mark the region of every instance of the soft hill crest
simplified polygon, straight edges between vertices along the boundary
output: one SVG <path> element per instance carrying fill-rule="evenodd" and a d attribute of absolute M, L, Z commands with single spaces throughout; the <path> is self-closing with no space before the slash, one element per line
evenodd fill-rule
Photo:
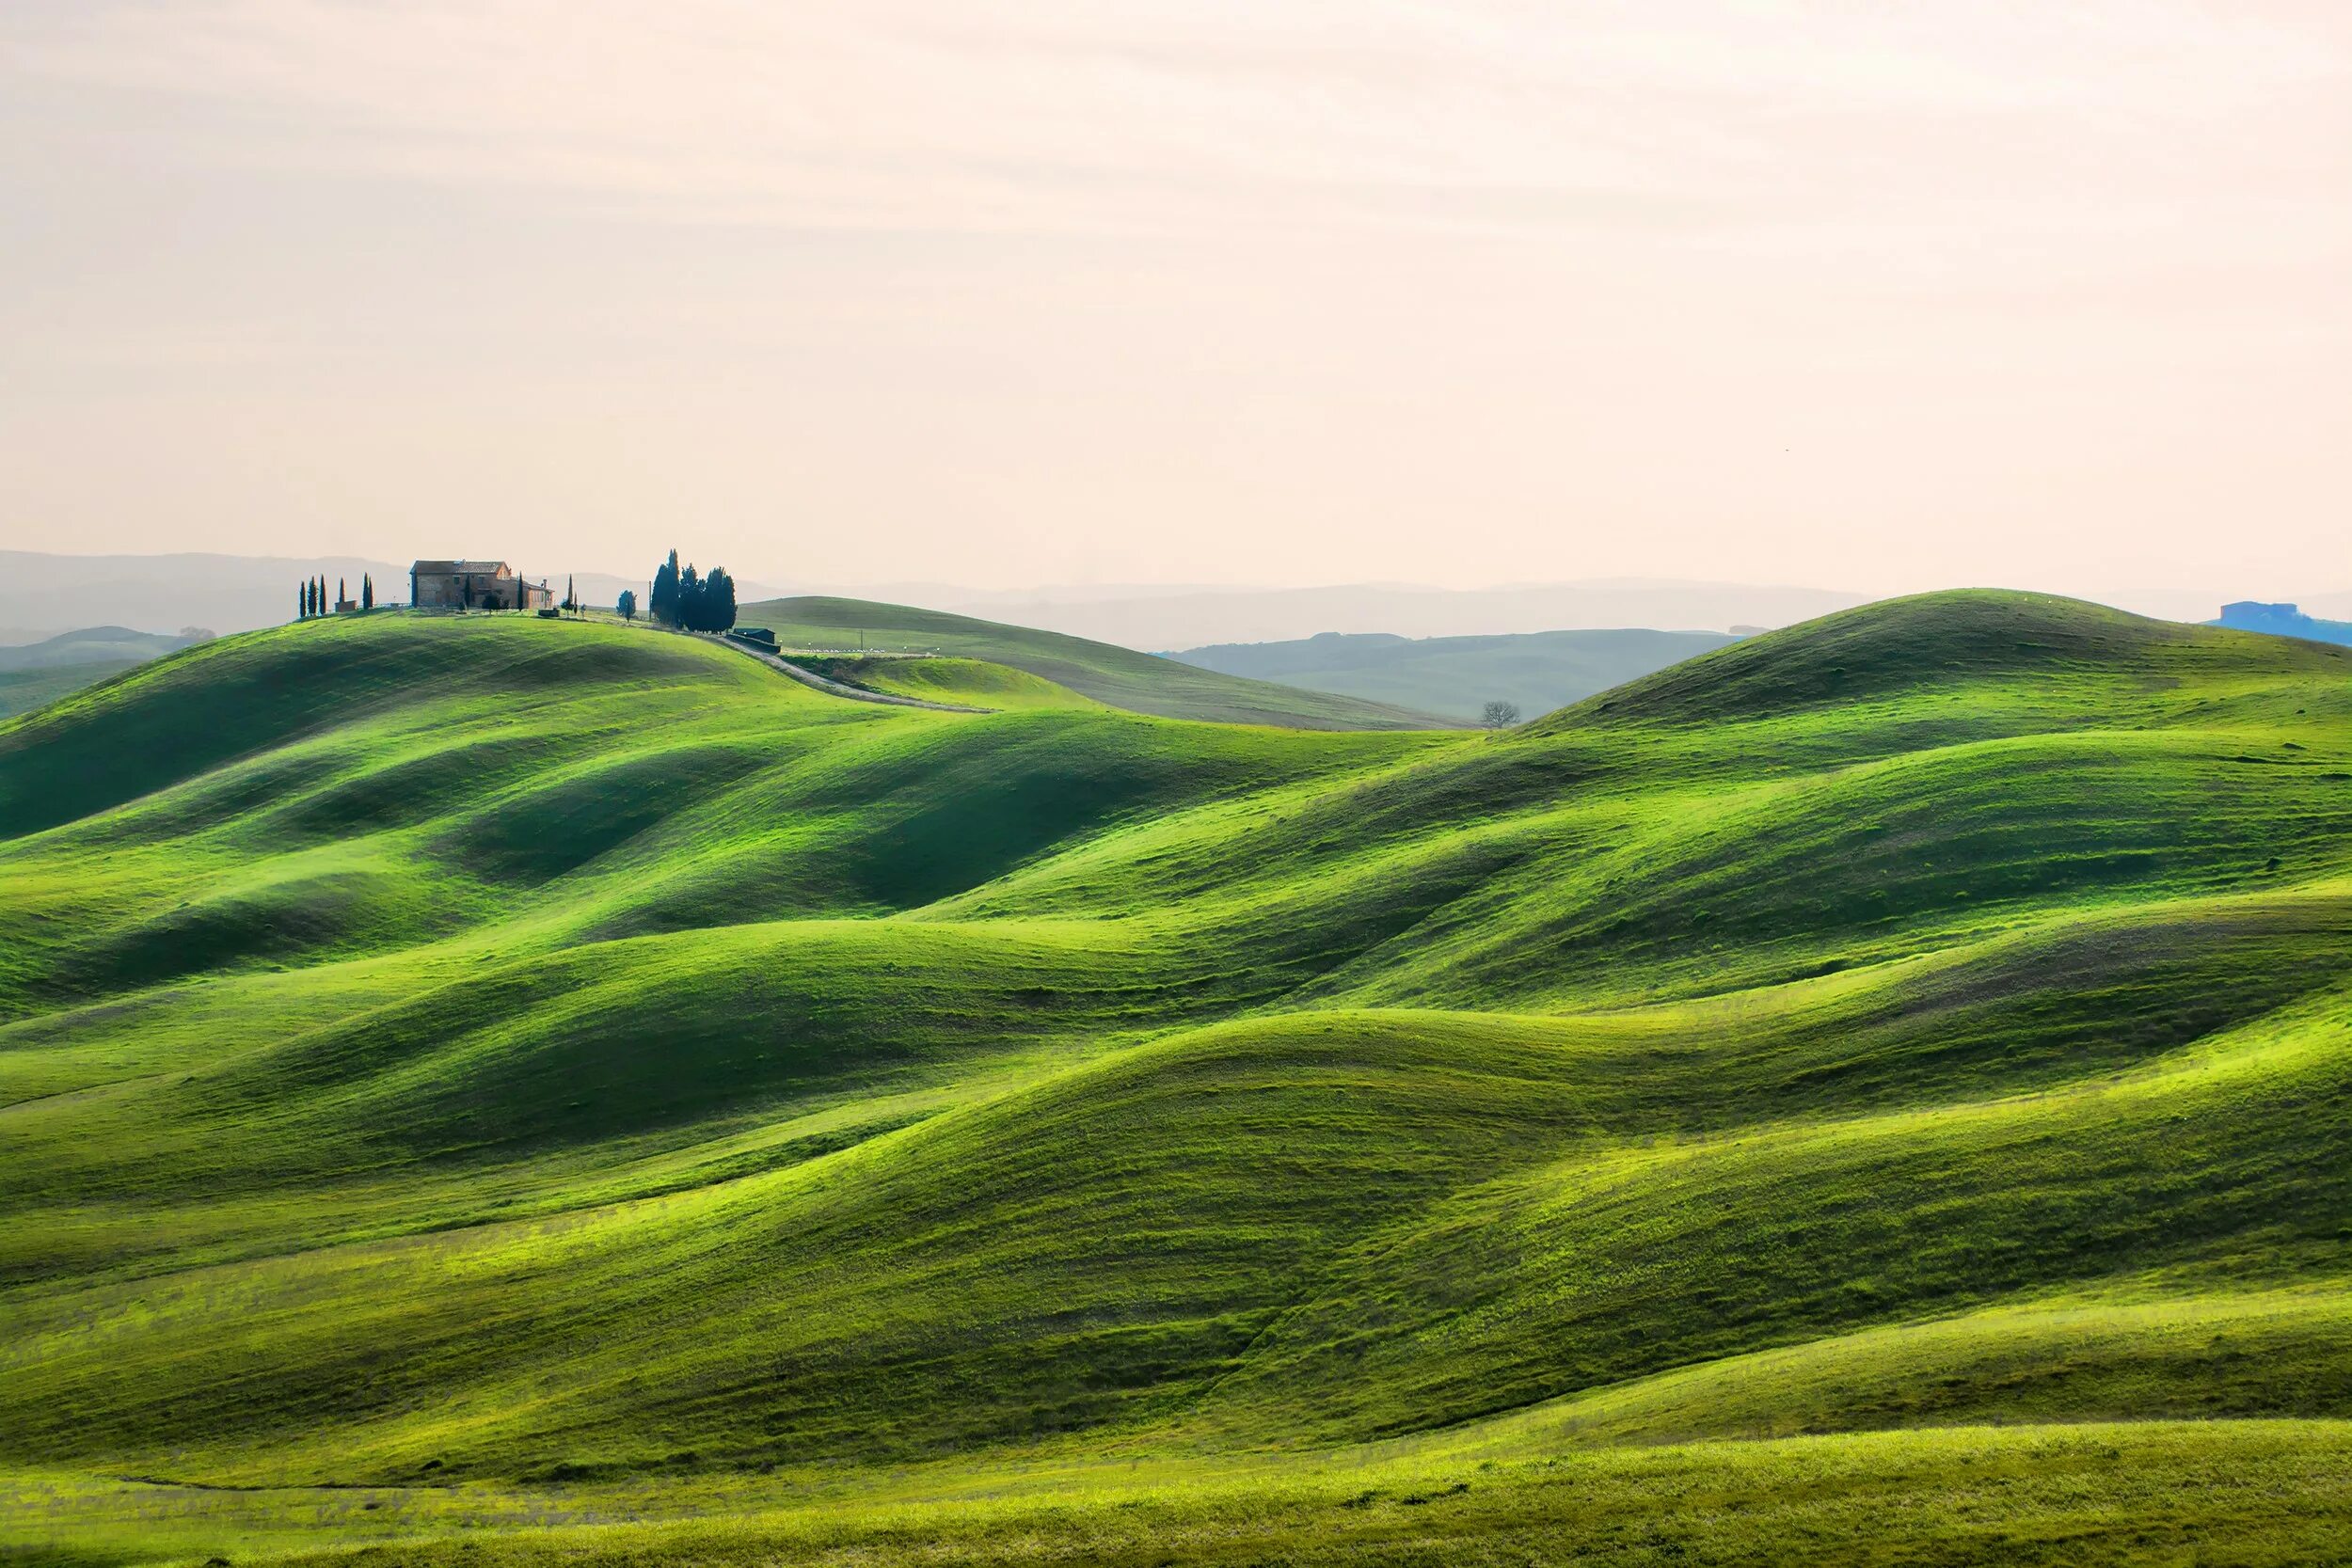
<path fill-rule="evenodd" d="M 2084 601 L 2011 591 L 1947 591 L 1875 603 L 1750 638 L 1601 694 L 1542 720 L 1544 729 L 1581 722 L 1702 723 L 1780 718 L 1832 705 L 1868 705 L 1961 685 L 2062 689 L 2072 680 L 2085 699 L 2108 689 L 2138 689 L 2196 675 L 2315 673 L 2352 665 L 2326 649 L 2146 618 Z"/>

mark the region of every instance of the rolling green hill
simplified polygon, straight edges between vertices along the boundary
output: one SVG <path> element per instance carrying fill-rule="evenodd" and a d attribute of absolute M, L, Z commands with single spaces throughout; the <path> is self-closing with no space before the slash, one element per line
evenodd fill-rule
<path fill-rule="evenodd" d="M 535 617 L 350 617 L 224 639 L 0 728 L 0 1546 L 24 1562 L 296 1561 L 1999 1562 L 2342 1560 L 2352 1532 L 2352 659 L 2346 650 L 2137 619 L 2046 596 L 1964 593 L 1880 604 L 1724 647 L 1499 736 L 1185 722 L 1073 701 L 964 649 L 841 672 L 1003 702 L 980 714 L 844 702 L 703 641 Z"/>
<path fill-rule="evenodd" d="M 769 627 L 786 649 L 947 655 L 1020 670 L 1112 707 L 1158 717 L 1225 722 L 1276 724 L 1293 728 L 1389 730 L 1447 727 L 1448 719 L 1393 705 L 1219 673 L 1163 657 L 1071 636 L 910 607 L 833 597 L 796 597 L 744 605 L 739 624 Z"/>
<path fill-rule="evenodd" d="M 1464 723 L 1476 722 L 1487 701 L 1509 702 L 1532 717 L 1644 676 L 1734 641 L 1721 633 L 1623 629 L 1410 639 L 1392 635 L 1327 633 L 1290 641 L 1222 644 L 1182 650 L 1168 657 L 1201 668 L 1444 715 Z"/>

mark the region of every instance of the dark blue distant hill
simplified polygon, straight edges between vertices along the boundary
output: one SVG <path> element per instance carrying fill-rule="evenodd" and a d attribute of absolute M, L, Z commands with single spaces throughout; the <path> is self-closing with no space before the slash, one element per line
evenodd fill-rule
<path fill-rule="evenodd" d="M 2340 644 L 2352 644 L 2352 622 L 2326 621 L 2304 614 L 2296 604 L 2241 601 L 2224 605 L 2217 620 L 2210 624 L 2233 628 Z"/>

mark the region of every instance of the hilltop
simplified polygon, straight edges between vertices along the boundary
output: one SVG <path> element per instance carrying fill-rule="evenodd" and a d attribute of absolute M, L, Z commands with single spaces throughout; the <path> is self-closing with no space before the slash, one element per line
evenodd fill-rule
<path fill-rule="evenodd" d="M 876 628 L 948 657 L 847 664 L 848 675 L 1007 700 L 992 713 L 891 707 L 826 697 L 713 642 L 595 623 L 373 615 L 292 626 L 199 646 L 0 729 L 0 1545 L 74 1562 L 342 1553 L 396 1541 L 402 1560 L 1532 1560 L 1573 1547 L 1604 1561 L 2325 1560 L 2352 1530 L 2352 659 L 2346 650 L 2155 622 L 2040 595 L 1960 593 L 1870 606 L 1727 646 L 1498 736 L 1194 722 L 1139 714 L 1015 658 L 1079 656 L 960 623 Z M 866 611 L 787 601 L 743 616 L 805 646 Z M 1160 664 L 1076 671 L 1107 689 Z"/>

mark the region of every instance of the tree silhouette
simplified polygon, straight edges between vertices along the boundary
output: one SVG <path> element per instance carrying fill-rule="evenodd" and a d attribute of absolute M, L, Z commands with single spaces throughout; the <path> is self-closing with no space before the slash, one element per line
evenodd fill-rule
<path fill-rule="evenodd" d="M 723 567 L 714 567 L 703 583 L 698 629 L 723 632 L 733 627 L 737 619 L 735 586 L 731 577 Z"/>
<path fill-rule="evenodd" d="M 1491 731 L 1499 731 L 1512 727 L 1519 721 L 1520 711 L 1517 705 L 1506 701 L 1489 701 L 1484 705 L 1481 721 L 1483 726 Z"/>
<path fill-rule="evenodd" d="M 702 576 L 691 562 L 680 568 L 675 548 L 654 578 L 649 594 L 648 613 L 660 623 L 684 629 L 701 631 L 723 631 L 735 626 L 738 610 L 734 580 L 723 567 L 714 567 L 707 577 Z"/>
<path fill-rule="evenodd" d="M 615 611 L 626 622 L 633 621 L 636 610 L 636 596 L 632 589 L 622 589 L 616 596 Z"/>
<path fill-rule="evenodd" d="M 373 610 L 374 603 L 372 580 L 372 574 L 363 573 L 361 606 L 362 610 Z"/>
<path fill-rule="evenodd" d="M 680 624 L 679 608 L 679 593 L 681 578 L 677 551 L 673 548 L 662 565 L 658 568 L 650 586 L 647 608 L 649 615 L 657 621 L 673 626 Z"/>

